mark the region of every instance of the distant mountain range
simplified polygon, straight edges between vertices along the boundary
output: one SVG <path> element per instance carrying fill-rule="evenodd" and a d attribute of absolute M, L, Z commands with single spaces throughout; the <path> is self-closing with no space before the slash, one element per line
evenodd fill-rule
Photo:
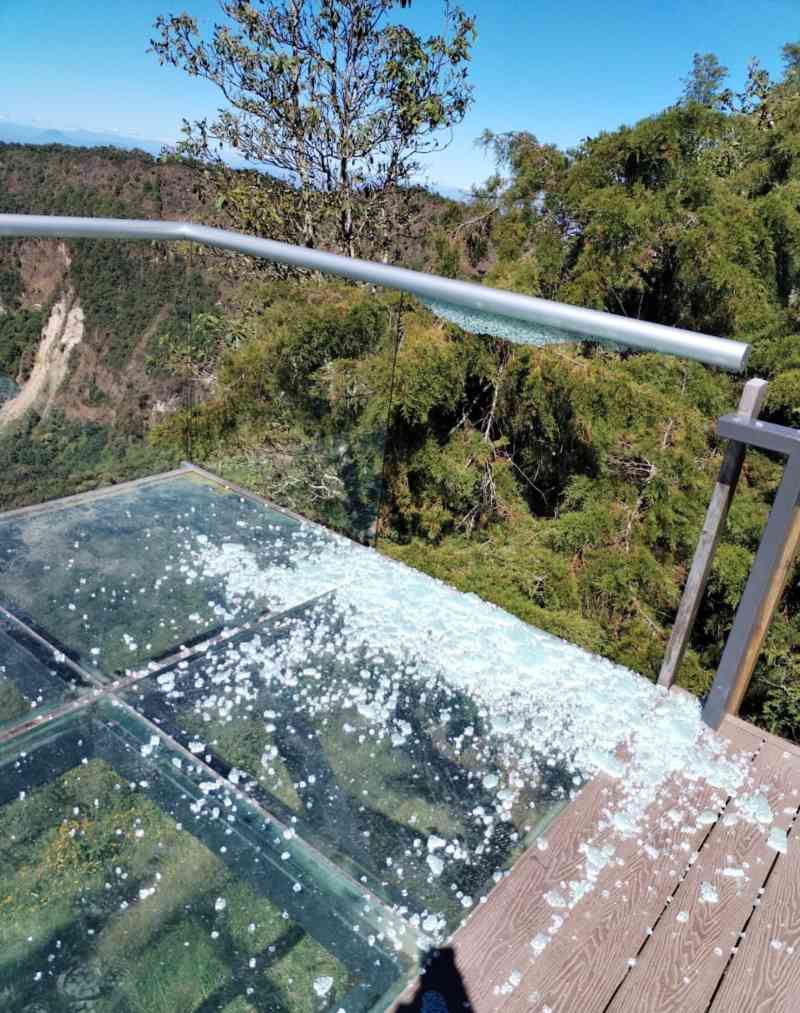
<path fill-rule="evenodd" d="M 164 146 L 162 142 L 126 136 L 113 132 L 99 132 L 82 129 L 65 129 L 40 127 L 16 123 L 0 118 L 0 142 L 35 144 L 59 144 L 80 147 L 112 146 L 124 149 L 138 149 L 157 156 Z"/>
<path fill-rule="evenodd" d="M 109 146 L 129 150 L 138 149 L 155 156 L 159 155 L 166 143 L 156 140 L 126 136 L 112 131 L 105 132 L 88 130 L 80 128 L 71 129 L 40 127 L 13 122 L 0 118 L 0 142 L 46 145 L 57 144 L 79 147 L 92 147 Z M 456 187 L 430 180 L 426 180 L 424 184 L 428 189 L 449 199 L 463 202 L 469 199 L 469 191 L 465 188 Z M 241 168 L 246 163 L 232 158 L 231 164 Z"/>

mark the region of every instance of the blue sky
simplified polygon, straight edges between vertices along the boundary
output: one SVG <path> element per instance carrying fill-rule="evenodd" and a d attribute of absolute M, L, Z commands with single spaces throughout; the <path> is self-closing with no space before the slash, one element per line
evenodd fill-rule
<path fill-rule="evenodd" d="M 584 137 L 634 121 L 675 101 L 695 51 L 714 51 L 731 70 L 731 85 L 742 83 L 748 59 L 756 55 L 773 74 L 780 70 L 780 49 L 784 42 L 800 38 L 800 0 L 661 0 L 461 0 L 463 8 L 477 16 L 479 35 L 471 66 L 476 102 L 447 150 L 428 159 L 428 178 L 450 186 L 467 186 L 486 177 L 493 168 L 473 143 L 485 126 L 498 131 L 524 128 L 543 140 L 570 147 Z M 196 118 L 213 114 L 219 103 L 214 87 L 162 66 L 146 51 L 156 15 L 187 9 L 210 28 L 219 8 L 214 0 L 97 0 L 0 0 L 0 116 L 13 121 L 59 127 L 80 127 L 168 141 L 178 136 L 181 117 Z M 414 0 L 408 20 L 424 33 L 438 29 L 441 7 L 439 0 Z"/>

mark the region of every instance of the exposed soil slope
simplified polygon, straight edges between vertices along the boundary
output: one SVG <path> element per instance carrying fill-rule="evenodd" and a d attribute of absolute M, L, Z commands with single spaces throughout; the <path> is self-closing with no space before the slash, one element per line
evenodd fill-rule
<path fill-rule="evenodd" d="M 67 293 L 57 300 L 44 329 L 32 372 L 16 397 L 6 402 L 0 409 L 0 425 L 19 419 L 29 410 L 37 407 L 41 415 L 45 414 L 67 376 L 70 354 L 84 337 L 84 311 L 72 293 Z"/>

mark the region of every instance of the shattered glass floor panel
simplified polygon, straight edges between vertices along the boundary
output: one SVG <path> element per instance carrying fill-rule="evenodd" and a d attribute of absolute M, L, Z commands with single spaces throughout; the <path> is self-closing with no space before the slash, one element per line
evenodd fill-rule
<path fill-rule="evenodd" d="M 64 656 L 24 630 L 10 619 L 0 615 L 0 734 L 5 728 L 36 719 L 40 715 L 76 699 L 81 691 L 86 692 L 90 687 L 77 673 L 68 667 Z"/>
<path fill-rule="evenodd" d="M 95 676 L 112 678 L 227 626 L 303 601 L 324 586 L 324 574 L 311 581 L 314 557 L 330 540 L 324 531 L 236 494 L 188 469 L 184 475 L 134 483 L 117 492 L 106 490 L 58 504 L 0 515 L 0 602 Z M 225 547 L 227 567 L 237 566 L 236 579 L 218 580 L 214 556 Z"/>
<path fill-rule="evenodd" d="M 0 1003 L 1 1009 L 226 1013 L 383 1010 L 414 973 L 423 952 L 445 940 L 469 916 L 594 771 L 611 767 L 620 729 L 608 727 L 570 691 L 591 684 L 601 702 L 624 671 L 529 626 L 495 608 L 188 468 L 181 472 L 0 517 L 0 928 Z M 652 691 L 629 673 L 630 683 L 614 707 L 620 722 L 638 723 L 653 706 Z"/>
<path fill-rule="evenodd" d="M 245 784 L 249 793 L 403 915 L 430 932 L 455 928 L 464 915 L 559 810 L 576 774 L 565 765 L 547 766 L 547 756 L 532 754 L 510 766 L 488 716 L 473 697 L 448 681 L 443 673 L 433 676 L 410 657 L 373 645 L 348 625 L 347 610 L 332 592 L 267 624 L 245 631 L 130 687 L 127 701 L 235 784 Z"/>
<path fill-rule="evenodd" d="M 367 1010 L 379 1001 L 403 968 L 400 956 L 369 937 L 391 929 L 366 908 L 359 889 L 330 867 L 323 870 L 298 837 L 286 839 L 280 827 L 231 792 L 219 792 L 210 806 L 204 773 L 147 725 L 121 707 L 105 702 L 47 724 L 6 746 L 0 757 L 0 993 L 3 1011 L 65 1009 L 107 1011 L 219 1010 L 229 1012 L 336 1009 Z"/>

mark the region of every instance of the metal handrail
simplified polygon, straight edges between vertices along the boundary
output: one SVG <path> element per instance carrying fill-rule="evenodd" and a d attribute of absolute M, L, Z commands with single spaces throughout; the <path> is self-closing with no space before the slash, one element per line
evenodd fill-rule
<path fill-rule="evenodd" d="M 186 222 L 112 219 L 10 214 L 0 214 L 0 237 L 127 239 L 132 240 L 185 240 L 270 260 L 283 265 L 308 269 L 411 293 L 421 298 L 484 314 L 492 314 L 556 331 L 565 332 L 568 336 L 614 342 L 628 347 L 689 358 L 737 373 L 745 366 L 751 346 L 744 343 L 501 290 L 390 265 L 353 258 Z"/>

